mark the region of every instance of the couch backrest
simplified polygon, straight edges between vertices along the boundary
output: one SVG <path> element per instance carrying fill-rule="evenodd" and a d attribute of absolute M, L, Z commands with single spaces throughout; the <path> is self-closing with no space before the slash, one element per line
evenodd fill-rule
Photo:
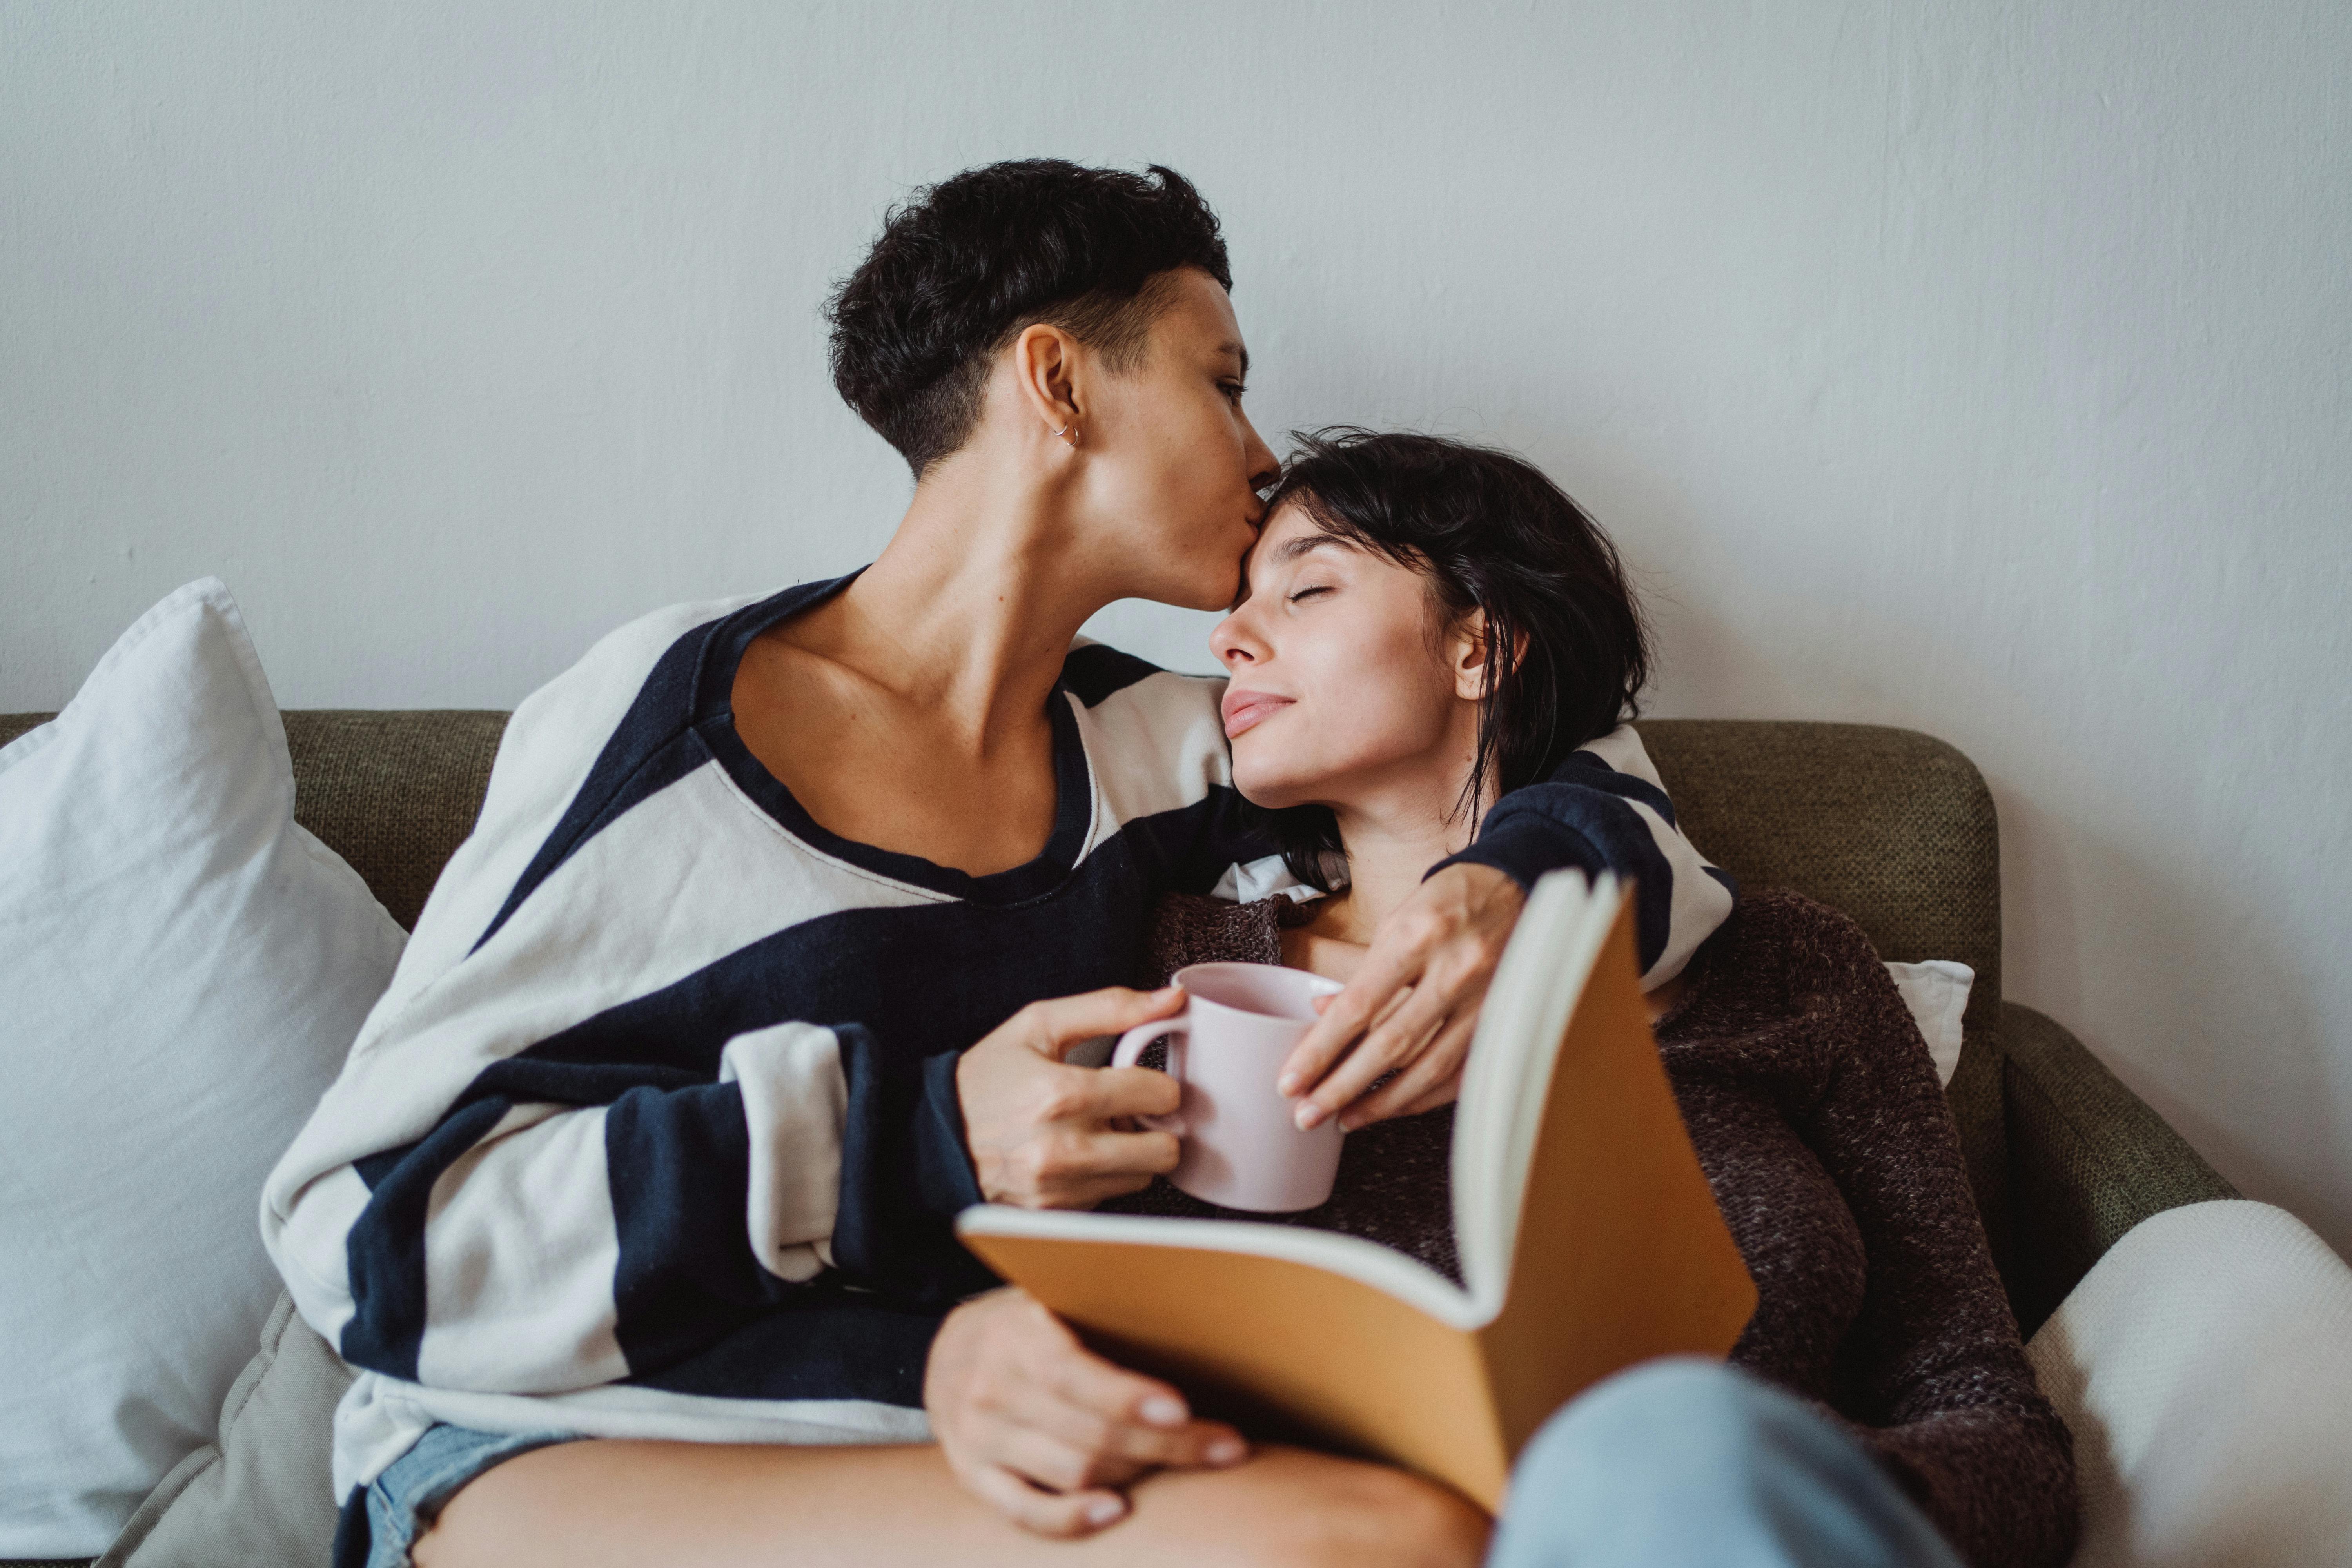
<path fill-rule="evenodd" d="M 1979 977 L 1967 1017 L 1970 1028 L 1991 1026 L 2000 994 L 1998 839 L 1992 801 L 1979 773 L 1958 750 L 1916 731 L 1879 726 L 1780 721 L 1652 720 L 1641 728 L 1686 831 L 1702 850 L 1748 885 L 1793 887 L 1853 915 L 1886 959 L 1952 958 L 1969 963 Z M 356 868 L 402 925 L 412 926 L 435 879 L 477 816 L 507 714 L 482 710 L 289 710 L 284 716 L 297 782 L 297 818 Z M 51 715 L 0 715 L 0 744 Z"/>
<path fill-rule="evenodd" d="M 1882 726 L 1787 721 L 1653 720 L 1639 727 L 1676 807 L 1678 823 L 1700 850 L 1748 885 L 1790 887 L 1849 913 L 1864 928 L 1885 960 L 1955 959 L 1969 965 L 1979 976 L 1966 1017 L 1969 1026 L 1990 1029 L 1999 1014 L 2000 930 L 1998 837 L 1992 799 L 1979 771 L 1956 748 L 1916 731 Z"/>
<path fill-rule="evenodd" d="M 446 860 L 470 830 L 485 795 L 489 771 L 509 715 L 483 710 L 297 710 L 283 713 L 295 779 L 297 820 L 352 865 L 403 928 L 411 928 Z M 0 745 L 55 715 L 0 714 Z"/>
<path fill-rule="evenodd" d="M 445 864 L 470 831 L 486 793 L 490 768 L 509 717 L 505 712 L 476 710 L 289 710 L 284 716 L 297 787 L 297 819 L 354 867 L 401 925 L 412 928 Z"/>

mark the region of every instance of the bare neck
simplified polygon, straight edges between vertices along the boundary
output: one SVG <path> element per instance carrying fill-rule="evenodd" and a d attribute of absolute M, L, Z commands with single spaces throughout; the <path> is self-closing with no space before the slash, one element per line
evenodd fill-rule
<path fill-rule="evenodd" d="M 839 664 L 910 706 L 927 710 L 983 756 L 1006 737 L 1037 722 L 1079 626 L 1116 595 L 1083 559 L 1060 496 L 1013 481 L 980 462 L 925 477 L 891 541 L 873 564 L 836 598 L 779 629 L 782 636 L 804 651 Z"/>
<path fill-rule="evenodd" d="M 1333 900 L 1317 921 L 1328 935 L 1367 943 L 1382 921 L 1413 893 L 1433 865 L 1467 846 L 1475 832 L 1475 816 L 1459 810 L 1461 776 L 1412 780 L 1378 795 L 1332 805 L 1347 858 L 1349 884 L 1343 898 Z"/>

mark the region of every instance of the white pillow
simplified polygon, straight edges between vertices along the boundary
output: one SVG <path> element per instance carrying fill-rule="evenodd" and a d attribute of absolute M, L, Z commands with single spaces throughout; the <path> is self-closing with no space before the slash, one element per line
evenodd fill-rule
<path fill-rule="evenodd" d="M 388 983 L 404 938 L 354 871 L 291 820 L 294 787 L 282 723 L 232 597 L 210 578 L 175 591 L 125 632 L 60 716 L 0 752 L 0 1559 L 89 1557 L 101 1551 L 166 1470 L 214 1437 L 218 1413 L 279 1288 L 258 1238 L 257 1207 L 263 1177 L 337 1071 L 367 1011 Z"/>
<path fill-rule="evenodd" d="M 1963 1042 L 1962 1020 L 1975 976 L 1970 967 L 1954 961 L 1932 960 L 1915 963 L 1889 963 L 1885 964 L 1928 1047 L 1940 1083 L 1948 1087 L 1957 1068 Z"/>
<path fill-rule="evenodd" d="M 2227 1199 L 2174 1208 L 2144 1220 L 2104 1256 L 2027 1347 L 2043 1390 L 2074 1435 L 2084 1535 L 2073 1568 L 2150 1568 L 2227 1563 L 2235 1568 L 2286 1568 L 2352 1563 L 2352 1268 L 2291 1214 L 2259 1203 Z"/>

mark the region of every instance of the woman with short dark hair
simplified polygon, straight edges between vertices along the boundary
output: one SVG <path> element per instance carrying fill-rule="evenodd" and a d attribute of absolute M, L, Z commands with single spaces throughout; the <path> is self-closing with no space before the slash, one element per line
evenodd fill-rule
<path fill-rule="evenodd" d="M 1154 898 L 1209 891 L 1273 850 L 1233 792 L 1213 680 L 1171 674 L 1076 637 L 1088 616 L 1128 595 L 1206 609 L 1232 603 L 1276 465 L 1242 409 L 1246 361 L 1215 216 L 1183 179 L 1034 161 L 968 172 L 902 206 L 833 304 L 835 384 L 917 476 L 907 514 L 874 564 L 842 580 L 656 613 L 615 632 L 515 712 L 475 832 L 449 864 L 342 1074 L 268 1184 L 264 1235 L 299 1310 L 362 1373 L 337 1414 L 334 1461 L 347 1563 L 488 1562 L 1018 1560 L 1042 1532 L 1077 1535 L 1136 1511 L 1106 1552 L 1286 1560 L 1345 1550 L 1356 1563 L 1464 1556 L 1483 1528 L 1456 1500 L 1397 1472 L 1294 1451 L 1244 1458 L 1238 1433 L 1192 1417 L 1176 1389 L 1095 1358 L 1053 1321 L 1001 1296 L 942 1319 L 992 1279 L 953 1240 L 952 1215 L 975 1201 L 1075 1206 L 1135 1189 L 1176 1161 L 1175 1140 L 1123 1120 L 1173 1108 L 1164 1076 L 1069 1065 L 1071 1047 L 1171 1012 L 1176 994 L 1134 991 Z M 1557 866 L 1629 868 L 1583 825 L 1616 811 L 1702 900 L 1711 884 L 1679 836 L 1571 778 L 1531 782 L 1521 819 L 1415 887 L 1315 1033 L 1334 1060 L 1443 1055 L 1466 1036 L 1528 883 Z M 1665 879 L 1644 875 L 1656 959 L 1696 941 Z"/>

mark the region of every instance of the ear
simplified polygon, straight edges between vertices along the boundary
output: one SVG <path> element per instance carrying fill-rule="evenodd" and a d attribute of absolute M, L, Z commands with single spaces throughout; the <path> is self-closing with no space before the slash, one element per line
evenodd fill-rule
<path fill-rule="evenodd" d="M 1076 447 L 1081 413 L 1077 385 L 1083 350 L 1076 339 L 1060 328 L 1045 323 L 1033 323 L 1019 333 L 1011 348 L 1012 362 L 1023 407 L 1040 423 L 1044 437 Z"/>
<path fill-rule="evenodd" d="M 1476 701 L 1486 695 L 1491 680 L 1498 680 L 1503 670 L 1489 672 L 1490 655 L 1486 617 L 1483 609 L 1473 609 L 1458 620 L 1452 633 L 1448 652 L 1458 700 Z M 1513 662 L 1525 652 L 1526 637 L 1523 632 L 1515 638 L 1509 659 Z"/>

